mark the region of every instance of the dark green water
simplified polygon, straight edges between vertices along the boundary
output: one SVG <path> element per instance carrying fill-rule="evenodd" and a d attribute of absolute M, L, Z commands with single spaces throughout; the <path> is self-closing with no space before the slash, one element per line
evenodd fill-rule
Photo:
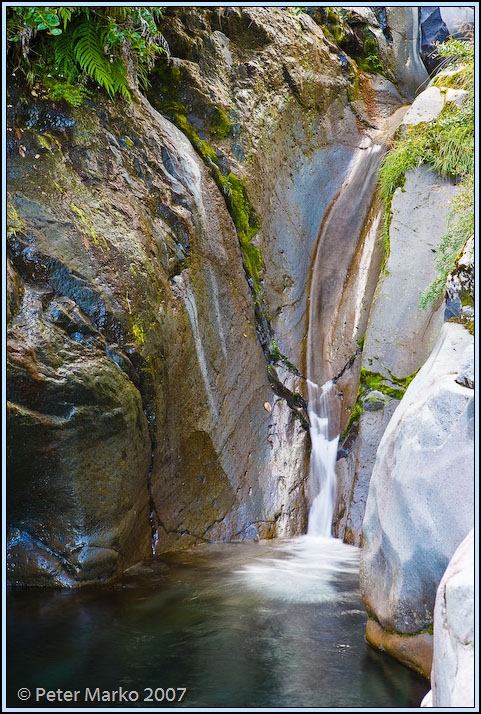
<path fill-rule="evenodd" d="M 114 586 L 73 591 L 13 590 L 8 595 L 8 706 L 33 708 L 42 706 L 116 708 L 119 701 L 85 701 L 85 690 L 131 691 L 138 701 L 120 703 L 124 708 L 201 707 L 419 707 L 429 683 L 384 654 L 374 651 L 363 641 L 366 617 L 358 591 L 358 551 L 337 541 L 305 538 L 264 543 L 208 545 L 162 557 L 153 563 L 137 566 Z M 37 686 L 49 690 L 78 690 L 77 704 L 34 699 Z M 27 687 L 33 695 L 24 704 L 16 697 L 19 687 Z M 180 704 L 181 688 L 187 688 Z"/>

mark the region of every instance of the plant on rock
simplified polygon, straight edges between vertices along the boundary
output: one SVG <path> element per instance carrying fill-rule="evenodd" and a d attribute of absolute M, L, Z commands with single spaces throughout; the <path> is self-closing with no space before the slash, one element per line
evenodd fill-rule
<path fill-rule="evenodd" d="M 149 71 L 157 54 L 168 53 L 168 46 L 158 27 L 162 9 L 158 7 L 9 7 L 7 17 L 7 42 L 9 59 L 14 67 L 24 72 L 30 84 L 37 82 L 49 91 L 50 99 L 62 98 L 77 106 L 88 93 L 85 85 L 90 78 L 112 96 L 119 94 L 131 100 L 125 60 L 126 55 L 131 58 L 139 84 L 145 88 Z"/>
<path fill-rule="evenodd" d="M 391 218 L 391 200 L 396 189 L 403 186 L 406 172 L 422 164 L 430 166 L 442 176 L 456 178 L 461 184 L 460 195 L 452 202 L 448 229 L 443 237 L 436 262 L 437 276 L 423 293 L 420 300 L 420 307 L 425 309 L 437 299 L 443 292 L 447 275 L 454 266 L 455 260 L 464 244 L 474 231 L 474 47 L 472 43 L 450 40 L 438 47 L 439 54 L 445 58 L 442 69 L 450 69 L 449 74 L 440 74 L 434 81 L 444 92 L 449 86 L 464 90 L 466 94 L 461 106 L 447 101 L 438 118 L 431 122 L 405 127 L 384 160 L 380 173 L 380 194 L 385 203 L 384 247 L 386 260 L 389 253 L 389 229 Z"/>

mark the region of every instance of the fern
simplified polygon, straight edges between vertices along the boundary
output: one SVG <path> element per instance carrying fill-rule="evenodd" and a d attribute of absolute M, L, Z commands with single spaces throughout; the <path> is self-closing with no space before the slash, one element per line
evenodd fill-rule
<path fill-rule="evenodd" d="M 55 66 L 59 72 L 61 72 L 66 79 L 73 80 L 77 73 L 77 69 L 75 57 L 73 49 L 73 31 L 71 30 L 55 37 L 53 42 L 54 60 Z"/>
<path fill-rule="evenodd" d="M 115 6 L 111 7 L 104 7 L 102 8 L 104 15 L 122 20 L 126 19 L 128 15 L 129 8 L 124 6 Z"/>
<path fill-rule="evenodd" d="M 91 78 L 113 98 L 116 92 L 131 101 L 124 56 L 125 52 L 129 53 L 141 87 L 147 88 L 148 78 L 156 56 L 169 53 L 168 44 L 158 28 L 158 21 L 162 16 L 162 9 L 158 7 L 137 6 L 90 7 L 86 6 L 36 7 L 19 6 L 7 9 L 7 36 L 9 59 L 15 68 L 21 69 L 32 84 L 38 80 L 49 90 L 50 96 L 62 97 L 77 105 L 85 94 L 80 88 L 85 86 L 87 78 Z M 35 62 L 30 61 L 28 56 L 31 43 L 35 48 Z"/>
<path fill-rule="evenodd" d="M 73 50 L 75 58 L 82 70 L 90 76 L 113 97 L 116 91 L 120 91 L 125 97 L 130 97 L 126 78 L 119 68 L 118 61 L 110 61 L 104 51 L 105 39 L 105 30 L 100 31 L 96 25 L 88 20 L 84 20 L 76 27 L 73 34 L 74 46 Z"/>
<path fill-rule="evenodd" d="M 123 61 L 117 58 L 110 66 L 111 70 L 111 77 L 113 88 L 113 93 L 118 92 L 128 100 L 131 101 L 131 95 L 128 86 L 128 82 L 126 78 Z"/>
<path fill-rule="evenodd" d="M 67 25 L 70 21 L 73 15 L 78 12 L 79 8 L 71 7 L 59 7 L 57 10 L 57 14 L 59 19 L 63 24 L 64 32 L 66 29 Z"/>

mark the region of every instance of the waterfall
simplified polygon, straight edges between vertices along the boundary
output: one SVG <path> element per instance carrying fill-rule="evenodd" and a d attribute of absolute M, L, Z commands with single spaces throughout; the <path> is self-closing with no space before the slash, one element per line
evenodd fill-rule
<path fill-rule="evenodd" d="M 330 405 L 336 397 L 335 384 L 331 380 L 320 387 L 315 383 L 308 381 L 310 432 L 311 440 L 310 481 L 311 487 L 316 494 L 309 512 L 308 529 L 308 535 L 330 537 L 331 533 L 331 525 L 335 506 L 336 490 L 336 465 L 339 434 L 330 438 L 329 427 Z"/>
<path fill-rule="evenodd" d="M 352 161 L 346 180 L 326 213 L 320 232 L 312 272 L 310 297 L 307 354 L 307 370 L 311 447 L 310 478 L 312 505 L 309 512 L 308 535 L 330 537 L 336 498 L 336 465 L 341 416 L 341 403 L 333 378 L 341 369 L 334 345 L 336 330 L 343 334 L 343 327 L 338 324 L 338 314 L 345 284 L 374 195 L 377 181 L 377 172 L 386 147 L 381 143 L 373 143 L 359 150 Z"/>

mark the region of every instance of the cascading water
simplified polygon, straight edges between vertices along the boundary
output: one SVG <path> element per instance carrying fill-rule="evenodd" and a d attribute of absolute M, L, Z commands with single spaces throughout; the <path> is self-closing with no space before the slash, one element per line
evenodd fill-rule
<path fill-rule="evenodd" d="M 320 387 L 315 383 L 308 381 L 309 412 L 311 444 L 310 481 L 311 487 L 316 494 L 309 513 L 308 528 L 307 535 L 330 537 L 336 494 L 336 465 L 339 434 L 329 439 L 329 422 L 330 404 L 335 398 L 335 385 L 331 380 Z"/>

